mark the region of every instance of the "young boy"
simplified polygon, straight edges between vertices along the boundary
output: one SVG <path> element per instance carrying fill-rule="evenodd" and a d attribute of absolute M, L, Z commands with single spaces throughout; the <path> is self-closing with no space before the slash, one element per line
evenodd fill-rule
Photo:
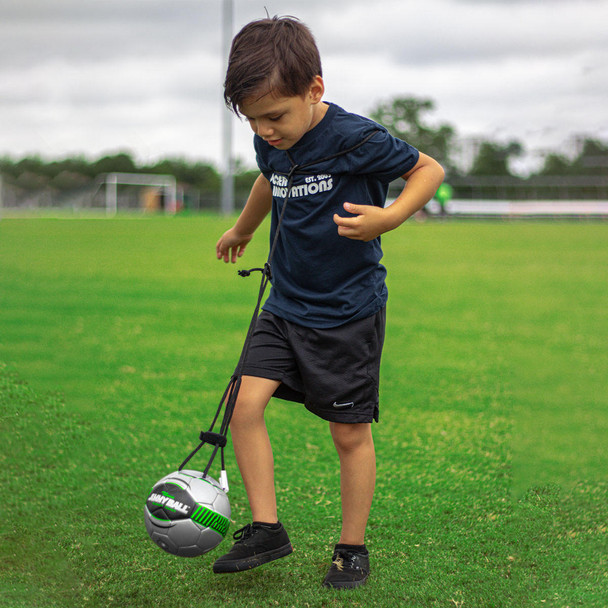
<path fill-rule="evenodd" d="M 375 456 L 371 423 L 378 420 L 378 392 L 380 359 L 384 336 L 387 291 L 379 235 L 396 228 L 429 201 L 444 178 L 444 171 L 436 161 L 392 136 L 380 125 L 322 101 L 324 89 L 319 53 L 310 29 L 294 18 L 274 18 L 248 23 L 233 40 L 225 84 L 225 99 L 237 114 L 246 117 L 255 134 L 254 144 L 261 172 L 235 225 L 220 238 L 216 246 L 217 259 L 233 263 L 242 255 L 264 217 L 272 211 L 271 237 L 273 241 L 281 210 L 286 206 L 271 264 L 272 289 L 257 322 L 243 370 L 242 382 L 231 424 L 232 441 L 252 512 L 253 523 L 236 532 L 233 548 L 214 563 L 214 572 L 239 572 L 292 553 L 291 542 L 277 514 L 272 451 L 264 420 L 265 409 L 272 395 L 303 403 L 308 410 L 327 421 L 340 461 L 342 528 L 323 586 L 348 589 L 365 583 L 370 570 L 365 532 L 375 485 Z M 395 203 L 385 208 L 388 183 L 401 176 L 407 183 Z"/>

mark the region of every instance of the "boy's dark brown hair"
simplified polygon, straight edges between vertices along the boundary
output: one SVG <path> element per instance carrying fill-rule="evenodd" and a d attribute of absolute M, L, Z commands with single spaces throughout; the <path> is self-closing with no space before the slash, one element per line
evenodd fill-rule
<path fill-rule="evenodd" d="M 239 106 L 247 99 L 253 96 L 257 99 L 272 91 L 280 96 L 288 97 L 304 95 L 316 75 L 322 76 L 321 60 L 315 40 L 309 28 L 294 17 L 276 17 L 250 22 L 233 38 L 224 87 L 224 98 L 226 103 L 239 116 Z"/>

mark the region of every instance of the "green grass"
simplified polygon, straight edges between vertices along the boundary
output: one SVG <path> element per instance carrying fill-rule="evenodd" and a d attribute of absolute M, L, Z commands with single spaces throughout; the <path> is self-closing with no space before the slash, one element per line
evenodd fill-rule
<path fill-rule="evenodd" d="M 389 269 L 388 331 L 383 361 L 381 421 L 375 428 L 379 476 L 367 539 L 374 570 L 366 588 L 342 594 L 319 588 L 340 523 L 337 460 L 326 426 L 297 405 L 276 401 L 267 412 L 275 452 L 280 513 L 295 544 L 295 554 L 274 564 L 236 576 L 213 576 L 209 564 L 229 542 L 202 558 L 186 559 L 166 555 L 149 541 L 143 525 L 143 504 L 151 483 L 177 467 L 197 442 L 198 431 L 207 427 L 238 357 L 257 292 L 258 278 L 243 279 L 213 256 L 214 243 L 231 220 L 208 216 L 184 219 L 104 220 L 7 219 L 0 221 L 0 393 L 0 467 L 4 495 L 0 523 L 0 607 L 295 606 L 521 607 L 540 606 L 602 608 L 608 605 L 606 444 L 607 410 L 606 225 L 599 223 L 410 223 L 384 238 L 385 262 Z M 248 508 L 233 457 L 228 459 L 234 529 L 248 522 Z M 238 267 L 258 266 L 264 259 L 268 239 L 259 234 Z M 203 467 L 205 455 L 191 462 Z"/>

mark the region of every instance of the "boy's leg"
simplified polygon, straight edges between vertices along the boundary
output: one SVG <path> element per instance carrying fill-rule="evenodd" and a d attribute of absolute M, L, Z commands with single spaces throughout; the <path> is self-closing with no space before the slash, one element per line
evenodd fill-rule
<path fill-rule="evenodd" d="M 249 524 L 237 531 L 234 535 L 236 542 L 230 550 L 214 562 L 213 569 L 216 573 L 238 572 L 256 567 L 287 555 L 293 551 L 287 532 L 278 521 L 274 480 L 274 467 L 272 451 L 264 419 L 264 411 L 272 395 L 278 386 L 278 382 L 257 377 L 243 376 L 240 390 L 230 426 L 233 445 L 239 468 L 245 486 L 253 517 L 253 524 Z"/>
<path fill-rule="evenodd" d="M 371 424 L 365 423 L 348 424 L 331 422 L 330 427 L 332 437 L 340 459 L 342 515 L 342 529 L 339 543 L 349 545 L 364 545 L 365 532 L 374 493 L 376 474 L 376 463 Z"/>
<path fill-rule="evenodd" d="M 265 408 L 280 382 L 258 377 L 243 376 L 241 386 L 230 425 L 231 437 L 238 465 L 245 487 L 254 521 L 273 523 L 278 522 L 274 479 L 274 464 L 272 450 L 264 419 Z"/>
<path fill-rule="evenodd" d="M 331 566 L 323 582 L 324 587 L 348 589 L 357 587 L 366 583 L 370 570 L 369 556 L 365 543 L 365 532 L 374 493 L 376 470 L 375 453 L 370 423 L 353 424 L 331 423 L 330 427 L 333 439 L 340 458 L 342 513 L 342 529 L 339 543 L 335 546 Z"/>

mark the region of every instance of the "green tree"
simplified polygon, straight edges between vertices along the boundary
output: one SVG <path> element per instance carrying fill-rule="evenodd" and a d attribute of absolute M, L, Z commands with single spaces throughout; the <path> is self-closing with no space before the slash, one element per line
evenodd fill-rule
<path fill-rule="evenodd" d="M 404 140 L 437 160 L 448 169 L 453 169 L 452 156 L 455 135 L 455 128 L 446 123 L 433 126 L 426 121 L 426 115 L 435 110 L 435 104 L 431 99 L 412 97 L 396 97 L 391 100 L 379 103 L 370 115 L 372 119 L 386 127 L 392 135 Z"/>
<path fill-rule="evenodd" d="M 15 163 L 14 170 L 16 176 L 27 173 L 31 174 L 48 176 L 47 165 L 39 156 L 27 156 Z"/>
<path fill-rule="evenodd" d="M 115 172 L 131 173 L 136 171 L 136 166 L 130 154 L 123 152 L 112 155 L 104 156 L 92 164 L 93 171 L 97 174 Z"/>
<path fill-rule="evenodd" d="M 608 145 L 596 139 L 587 138 L 583 141 L 581 151 L 577 158 L 573 162 L 572 166 L 576 174 L 590 176 L 608 176 Z"/>
<path fill-rule="evenodd" d="M 537 174 L 547 176 L 560 176 L 569 175 L 584 176 L 588 177 L 593 176 L 608 176 L 608 144 L 592 138 L 587 138 L 579 141 L 580 152 L 572 161 L 560 154 L 554 153 L 549 153 L 546 157 L 542 169 Z"/>
<path fill-rule="evenodd" d="M 0 159 L 0 173 L 12 177 L 16 177 L 17 173 L 15 167 L 16 161 L 12 160 L 9 156 L 2 156 Z"/>
<path fill-rule="evenodd" d="M 523 147 L 518 141 L 512 141 L 504 145 L 496 142 L 488 141 L 483 141 L 481 144 L 469 174 L 473 176 L 512 176 L 509 166 L 509 162 L 512 157 L 520 156 L 523 152 Z"/>
<path fill-rule="evenodd" d="M 178 182 L 190 185 L 202 191 L 211 192 L 218 192 L 220 188 L 220 183 L 221 179 L 215 168 L 210 165 L 200 162 L 190 162 L 182 158 L 175 159 L 164 159 L 157 162 L 156 164 L 141 168 L 141 171 L 148 173 L 174 175 Z"/>
<path fill-rule="evenodd" d="M 542 169 L 539 171 L 539 175 L 546 176 L 562 176 L 572 174 L 572 164 L 567 158 L 559 154 L 551 153 L 546 156 Z"/>

